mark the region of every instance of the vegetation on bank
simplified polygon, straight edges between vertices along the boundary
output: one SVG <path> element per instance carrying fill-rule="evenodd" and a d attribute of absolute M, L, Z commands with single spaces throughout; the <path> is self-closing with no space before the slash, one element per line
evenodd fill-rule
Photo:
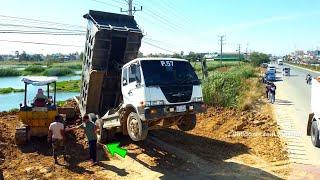
<path fill-rule="evenodd" d="M 62 68 L 50 68 L 45 70 L 42 74 L 42 75 L 49 76 L 63 76 L 70 75 L 74 74 L 74 71 L 73 70 L 69 68 L 64 68 L 64 67 Z"/>
<path fill-rule="evenodd" d="M 27 67 L 23 70 L 29 73 L 30 74 L 34 74 L 43 73 L 41 72 L 45 71 L 45 67 L 44 67 L 40 65 L 31 65 Z"/>
<path fill-rule="evenodd" d="M 80 85 L 81 81 L 79 80 L 68 80 L 70 81 L 65 81 L 57 82 L 57 91 L 70 92 L 80 92 Z"/>
<path fill-rule="evenodd" d="M 315 71 L 320 71 L 320 66 L 309 65 L 305 64 L 300 64 L 288 62 L 286 62 L 286 63 L 296 66 L 308 69 Z"/>
<path fill-rule="evenodd" d="M 254 67 L 248 64 L 230 68 L 228 71 L 222 72 L 214 72 L 210 75 L 208 79 L 204 80 L 202 84 L 204 102 L 209 105 L 227 107 L 238 108 L 240 109 L 244 107 L 243 103 L 244 101 L 244 95 L 247 90 L 250 89 L 248 82 L 248 79 L 256 76 L 256 71 Z"/>
<path fill-rule="evenodd" d="M 0 77 L 5 77 L 16 76 L 20 76 L 21 74 L 21 72 L 15 69 L 11 68 L 0 68 Z"/>
<path fill-rule="evenodd" d="M 0 88 L 0 94 L 5 94 L 19 92 L 24 92 L 24 89 L 15 89 L 11 87 L 7 87 L 9 88 Z"/>
<path fill-rule="evenodd" d="M 0 68 L 0 77 L 18 76 L 25 75 L 35 75 L 56 76 L 63 76 L 76 74 L 75 73 L 76 70 L 81 70 L 82 68 L 82 61 L 62 62 L 41 61 L 39 62 L 30 64 L 30 62 L 22 62 L 14 61 L 7 64 L 3 64 L 3 62 L 0 62 L 0 65 L 2 65 L 6 68 Z M 25 67 L 25 69 L 23 70 L 19 70 L 16 68 L 22 68 Z"/>
<path fill-rule="evenodd" d="M 259 66 L 263 63 L 269 63 L 270 61 L 270 59 L 268 55 L 263 53 L 254 52 L 250 54 L 249 62 L 253 65 L 255 66 Z"/>

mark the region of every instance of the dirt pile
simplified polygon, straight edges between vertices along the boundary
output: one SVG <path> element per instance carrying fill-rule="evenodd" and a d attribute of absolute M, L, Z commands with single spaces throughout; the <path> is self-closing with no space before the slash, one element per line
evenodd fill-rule
<path fill-rule="evenodd" d="M 196 128 L 186 134 L 186 133 L 179 131 L 175 128 L 169 129 L 165 131 L 161 130 L 158 131 L 154 134 L 159 137 L 164 136 L 171 137 L 165 140 L 171 142 L 169 143 L 178 144 L 191 152 L 195 152 L 206 159 L 216 160 L 218 158 L 227 159 L 233 156 L 248 153 L 256 155 L 266 161 L 271 162 L 286 160 L 288 159 L 287 152 L 283 151 L 285 145 L 283 143 L 278 135 L 278 128 L 276 123 L 272 118 L 271 110 L 269 105 L 263 105 L 260 109 L 249 111 L 239 111 L 234 109 L 220 108 L 209 108 L 207 113 L 198 115 L 198 119 Z M 171 136 L 165 134 L 167 133 L 171 134 Z"/>

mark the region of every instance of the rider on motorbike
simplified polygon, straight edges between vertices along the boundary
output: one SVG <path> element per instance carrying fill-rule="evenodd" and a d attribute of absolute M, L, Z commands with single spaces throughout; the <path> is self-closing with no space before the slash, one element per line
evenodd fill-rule
<path fill-rule="evenodd" d="M 306 77 L 306 80 L 307 84 L 311 84 L 312 76 L 308 73 Z"/>

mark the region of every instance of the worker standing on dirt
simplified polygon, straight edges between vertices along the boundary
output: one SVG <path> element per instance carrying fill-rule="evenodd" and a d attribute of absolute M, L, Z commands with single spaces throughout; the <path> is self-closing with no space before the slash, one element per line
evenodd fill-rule
<path fill-rule="evenodd" d="M 95 124 L 89 117 L 86 113 L 83 117 L 83 123 L 79 126 L 67 129 L 68 131 L 71 130 L 75 129 L 80 128 L 84 129 L 86 136 L 88 140 L 89 145 L 89 149 L 90 159 L 92 160 L 92 164 L 95 165 L 97 162 L 96 154 L 97 150 L 97 139 L 96 132 L 98 129 L 98 128 Z"/>
<path fill-rule="evenodd" d="M 270 84 L 267 80 L 266 85 L 267 83 L 266 88 L 266 98 L 269 99 L 269 98 Z"/>
<path fill-rule="evenodd" d="M 269 89 L 270 95 L 269 93 L 270 97 L 270 102 L 273 104 L 275 101 L 275 99 L 276 87 L 274 83 L 272 83 L 270 87 L 270 91 Z"/>
<path fill-rule="evenodd" d="M 50 124 L 49 128 L 48 137 L 48 142 L 50 142 L 52 143 L 53 155 L 55 163 L 58 164 L 57 158 L 58 154 L 58 152 L 62 153 L 62 154 L 65 160 L 65 149 L 64 145 L 65 135 L 65 130 L 62 118 L 62 116 L 58 115 L 56 117 L 55 115 L 55 120 L 54 122 Z"/>

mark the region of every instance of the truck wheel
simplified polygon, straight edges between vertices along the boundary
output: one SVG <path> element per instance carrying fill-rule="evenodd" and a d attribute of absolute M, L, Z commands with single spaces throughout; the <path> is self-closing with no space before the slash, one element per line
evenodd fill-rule
<path fill-rule="evenodd" d="M 107 142 L 108 138 L 108 130 L 103 128 L 103 124 L 101 120 L 102 119 L 100 119 L 96 121 L 96 123 L 99 128 L 99 133 L 97 134 L 98 142 L 103 144 Z"/>
<path fill-rule="evenodd" d="M 177 125 L 180 130 L 184 131 L 188 131 L 194 129 L 194 128 L 196 125 L 196 115 L 194 114 L 188 114 L 190 115 L 185 115 L 182 119 L 181 123 Z"/>
<path fill-rule="evenodd" d="M 313 121 L 312 123 L 311 130 L 311 140 L 314 146 L 316 147 L 320 147 L 319 131 L 317 123 L 317 121 Z"/>
<path fill-rule="evenodd" d="M 146 139 L 148 132 L 148 127 L 146 123 L 142 122 L 140 118 L 137 113 L 133 112 L 132 112 L 128 115 L 127 122 L 127 128 L 128 134 L 133 141 L 140 141 Z"/>

